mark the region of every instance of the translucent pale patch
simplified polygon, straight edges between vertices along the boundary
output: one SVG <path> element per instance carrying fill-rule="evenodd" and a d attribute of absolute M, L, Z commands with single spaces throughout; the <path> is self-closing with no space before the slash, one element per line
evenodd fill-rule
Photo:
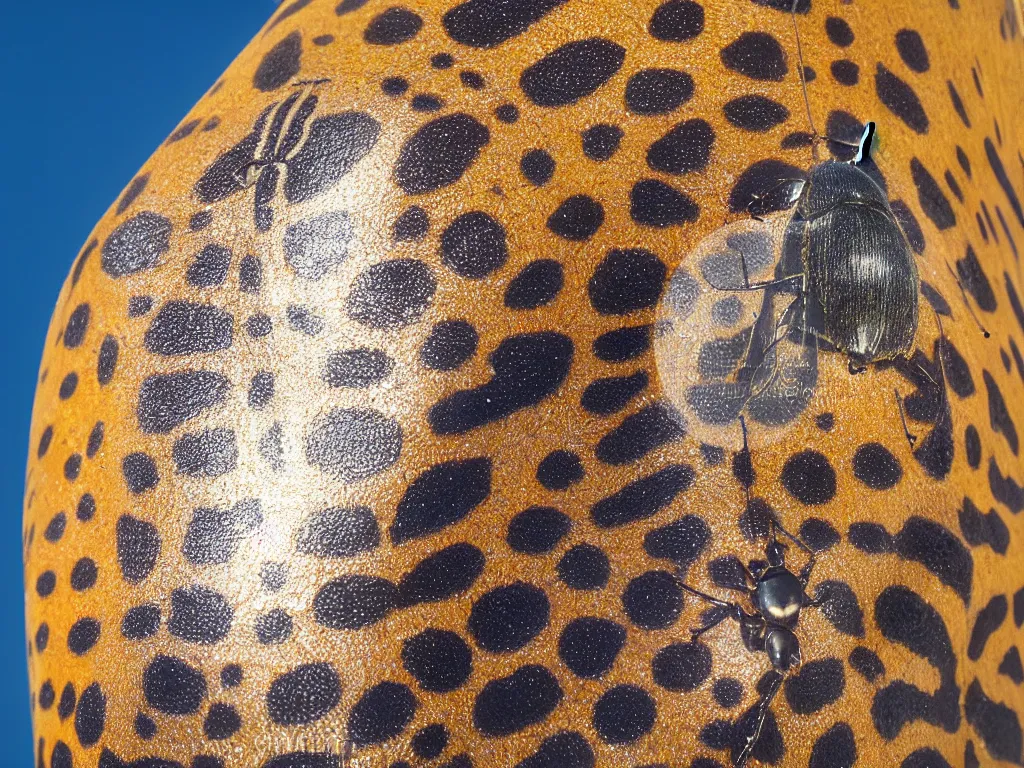
<path fill-rule="evenodd" d="M 664 393 L 685 416 L 689 432 L 703 442 L 733 449 L 742 447 L 741 415 L 747 422 L 750 446 L 765 445 L 779 439 L 793 427 L 812 399 L 818 380 L 816 338 L 805 330 L 809 325 L 802 293 L 799 224 L 791 224 L 789 214 L 784 213 L 762 221 L 746 219 L 726 225 L 704 239 L 673 273 L 658 308 L 654 342 L 656 365 Z M 792 275 L 796 279 L 779 284 L 779 278 Z"/>

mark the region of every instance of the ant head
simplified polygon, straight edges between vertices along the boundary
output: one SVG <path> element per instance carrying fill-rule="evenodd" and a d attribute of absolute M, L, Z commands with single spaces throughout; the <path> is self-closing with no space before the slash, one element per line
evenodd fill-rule
<path fill-rule="evenodd" d="M 801 665 L 801 653 L 798 639 L 792 631 L 779 627 L 771 627 L 765 639 L 765 649 L 774 668 L 782 672 L 788 671 L 791 667 Z"/>
<path fill-rule="evenodd" d="M 785 548 L 779 541 L 771 541 L 766 548 L 766 556 L 769 566 L 774 567 L 785 567 Z"/>
<path fill-rule="evenodd" d="M 765 570 L 769 567 L 769 563 L 765 560 L 759 559 L 754 559 L 749 561 L 748 566 L 748 570 L 755 581 L 759 580 Z"/>

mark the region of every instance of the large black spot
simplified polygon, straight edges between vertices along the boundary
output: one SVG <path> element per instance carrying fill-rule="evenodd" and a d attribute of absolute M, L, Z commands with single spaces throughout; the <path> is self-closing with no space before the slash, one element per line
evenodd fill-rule
<path fill-rule="evenodd" d="M 98 743 L 105 729 L 107 700 L 98 683 L 93 683 L 84 690 L 80 696 L 74 719 L 74 727 L 79 742 L 83 748 L 89 748 Z"/>
<path fill-rule="evenodd" d="M 161 541 L 155 525 L 131 516 L 123 515 L 118 519 L 116 527 L 116 544 L 118 560 L 123 578 L 130 583 L 135 584 L 144 580 L 151 572 L 160 553 Z"/>
<path fill-rule="evenodd" d="M 1015 456 L 1019 453 L 1019 440 L 1015 425 L 1005 400 L 995 380 L 988 370 L 983 370 L 983 377 L 986 387 L 988 397 L 990 424 L 994 432 L 1001 433 L 1007 441 Z"/>
<path fill-rule="evenodd" d="M 911 516 L 893 542 L 901 557 L 921 564 L 944 584 L 953 588 L 966 605 L 970 602 L 973 572 L 973 559 L 970 552 L 956 535 L 940 524 L 919 516 Z"/>
<path fill-rule="evenodd" d="M 683 174 L 689 172 L 703 170 L 708 164 L 712 147 L 715 140 L 714 130 L 708 122 L 698 117 L 678 124 L 663 136 L 651 144 L 647 152 L 646 158 L 648 166 L 655 170 L 671 174 Z"/>
<path fill-rule="evenodd" d="M 669 443 L 681 439 L 685 433 L 682 418 L 671 406 L 664 403 L 654 403 L 624 419 L 619 425 L 600 440 L 595 450 L 595 456 L 604 463 L 615 466 L 623 465 L 635 462 L 653 451 Z"/>
<path fill-rule="evenodd" d="M 399 502 L 394 520 L 389 530 L 390 538 L 395 545 L 437 532 L 463 519 L 489 496 L 491 488 L 491 461 L 484 457 L 447 462 L 436 465 L 423 473 L 411 483 Z"/>
<path fill-rule="evenodd" d="M 879 62 L 876 69 L 875 80 L 876 92 L 881 102 L 895 115 L 914 131 L 919 134 L 927 133 L 929 126 L 929 120 L 916 94 L 910 85 L 902 80 Z"/>
<path fill-rule="evenodd" d="M 397 607 L 399 600 L 398 588 L 391 582 L 379 577 L 354 574 L 341 577 L 327 583 L 314 597 L 313 604 L 315 618 L 319 624 L 332 629 L 356 630 L 373 624 L 381 620 Z"/>
<path fill-rule="evenodd" d="M 595 162 L 604 162 L 611 158 L 618 150 L 624 133 L 622 129 L 615 125 L 607 124 L 596 124 L 581 132 L 581 144 L 584 155 Z"/>
<path fill-rule="evenodd" d="M 459 216 L 445 230 L 441 239 L 441 258 L 444 264 L 457 274 L 470 279 L 480 279 L 503 267 L 508 257 L 505 229 L 497 220 L 484 212 L 474 211 Z"/>
<path fill-rule="evenodd" d="M 534 753 L 517 764 L 514 768 L 594 768 L 595 760 L 593 750 L 587 741 L 581 734 L 571 731 L 563 731 L 545 739 Z"/>
<path fill-rule="evenodd" d="M 301 148 L 289 162 L 284 185 L 285 198 L 291 203 L 301 202 L 312 198 L 327 190 L 352 169 L 375 145 L 380 133 L 380 124 L 367 114 L 356 112 L 345 112 L 316 118 L 310 126 L 307 139 L 302 143 Z M 300 129 L 303 124 L 296 119 Z M 337 221 L 331 217 L 328 222 Z"/>
<path fill-rule="evenodd" d="M 309 724 L 322 718 L 337 706 L 341 696 L 341 682 L 337 673 L 330 664 L 321 662 L 299 666 L 277 677 L 272 683 L 266 695 L 267 710 L 274 723 L 285 726 Z"/>
<path fill-rule="evenodd" d="M 189 476 L 216 477 L 231 472 L 237 467 L 238 449 L 235 431 L 225 428 L 215 428 L 196 433 L 190 433 L 183 435 L 175 441 L 172 452 L 177 473 Z"/>
<path fill-rule="evenodd" d="M 284 85 L 297 75 L 301 66 L 300 62 L 302 49 L 301 34 L 296 30 L 280 41 L 264 55 L 253 77 L 253 84 L 257 89 L 265 92 L 274 90 Z"/>
<path fill-rule="evenodd" d="M 481 149 L 490 141 L 490 133 L 486 127 L 468 114 L 458 113 L 436 119 L 424 125 L 403 145 L 395 170 L 395 175 L 399 185 L 407 194 L 422 194 L 436 190 L 458 181 L 478 156 Z"/>
<path fill-rule="evenodd" d="M 606 315 L 623 315 L 653 307 L 661 295 L 667 270 L 666 266 L 655 254 L 643 249 L 612 249 L 596 268 L 588 284 L 588 292 L 592 306 L 598 313 Z"/>
<path fill-rule="evenodd" d="M 194 714 L 198 711 L 207 694 L 207 683 L 201 671 L 189 665 L 180 659 L 163 655 L 157 655 L 146 668 L 143 675 L 143 690 L 148 704 L 159 712 L 178 716 Z"/>
<path fill-rule="evenodd" d="M 630 193 L 630 215 L 633 221 L 641 225 L 662 228 L 692 222 L 698 218 L 700 210 L 697 204 L 686 194 L 656 179 L 644 179 L 635 184 Z"/>
<path fill-rule="evenodd" d="M 611 567 L 608 558 L 600 548 L 590 544 L 583 543 L 575 546 L 568 550 L 559 561 L 557 565 L 558 578 L 566 585 L 573 589 L 584 590 L 594 590 L 601 589 L 607 584 L 611 571 Z"/>
<path fill-rule="evenodd" d="M 203 586 L 196 585 L 188 588 L 173 590 L 171 594 L 171 608 L 167 628 L 171 634 L 187 642 L 208 645 L 217 643 L 225 637 L 230 630 L 233 617 L 233 610 L 227 600 L 219 593 Z"/>
<path fill-rule="evenodd" d="M 915 72 L 920 73 L 926 72 L 930 67 L 929 57 L 920 34 L 914 29 L 902 29 L 895 34 L 895 43 L 901 58 L 908 68 Z"/>
<path fill-rule="evenodd" d="M 975 679 L 969 686 L 964 699 L 964 711 L 966 719 L 980 736 L 989 754 L 997 760 L 1020 764 L 1022 751 L 1022 732 L 1017 713 L 1012 709 L 1001 703 L 992 700 L 984 692 L 979 681 Z"/>
<path fill-rule="evenodd" d="M 599 678 L 611 669 L 626 640 L 626 631 L 624 627 L 610 620 L 594 617 L 581 617 L 569 622 L 560 635 L 558 648 L 559 658 L 577 677 L 588 678 Z"/>
<path fill-rule="evenodd" d="M 622 594 L 623 608 L 633 624 L 645 629 L 662 629 L 672 625 L 677 619 L 683 607 L 683 593 L 678 584 L 678 579 L 671 573 L 659 570 L 647 572 L 631 580 Z"/>
<path fill-rule="evenodd" d="M 326 360 L 323 376 L 326 383 L 333 387 L 346 388 L 367 388 L 384 380 L 390 375 L 394 367 L 394 362 L 382 351 L 363 347 L 331 353 Z"/>
<path fill-rule="evenodd" d="M 744 130 L 756 132 L 765 132 L 789 119 L 789 110 L 783 105 L 769 98 L 758 95 L 747 95 L 733 99 L 725 104 L 723 108 L 726 119 L 733 125 Z"/>
<path fill-rule="evenodd" d="M 152 375 L 145 379 L 139 391 L 137 410 L 139 425 L 143 432 L 151 434 L 164 434 L 209 408 L 222 402 L 231 386 L 226 377 L 217 372 L 192 370 L 174 373 Z"/>
<path fill-rule="evenodd" d="M 129 491 L 134 494 L 141 494 L 155 487 L 159 481 L 159 476 L 155 462 L 149 455 L 141 452 L 137 452 L 126 455 L 122 461 L 122 473 Z"/>
<path fill-rule="evenodd" d="M 230 267 L 231 255 L 230 249 L 211 243 L 197 253 L 186 274 L 189 284 L 195 287 L 203 288 L 221 285 L 226 278 Z"/>
<path fill-rule="evenodd" d="M 442 23 L 449 37 L 461 44 L 478 48 L 491 48 L 525 32 L 528 28 L 567 0 L 519 0 L 511 3 L 506 0 L 466 0 L 447 11 L 442 18 Z"/>
<path fill-rule="evenodd" d="M 366 479 L 384 471 L 398 460 L 402 446 L 402 431 L 396 420 L 373 410 L 357 408 L 338 408 L 330 411 L 313 422 L 305 441 L 305 454 L 308 462 L 346 483 L 351 483 Z"/>
<path fill-rule="evenodd" d="M 859 446 L 853 457 L 853 469 L 855 477 L 871 489 L 882 490 L 892 488 L 899 482 L 903 474 L 902 469 L 897 459 L 889 450 L 879 443 L 871 442 Z"/>
<path fill-rule="evenodd" d="M 421 261 L 413 259 L 395 259 L 373 265 L 358 275 L 346 303 L 346 308 L 349 318 L 372 328 L 389 330 L 398 328 L 417 321 L 429 306 L 436 289 L 436 280 L 430 268 Z"/>
<path fill-rule="evenodd" d="M 972 546 L 980 546 L 987 543 L 994 551 L 1000 554 L 1006 554 L 1010 541 L 1010 534 L 1006 525 L 996 511 L 992 509 L 987 513 L 983 514 L 969 497 L 964 496 L 962 507 L 958 514 L 961 533 L 966 541 Z"/>
<path fill-rule="evenodd" d="M 614 527 L 650 517 L 670 504 L 675 497 L 690 486 L 695 478 L 694 470 L 689 465 L 671 465 L 651 475 L 643 477 L 628 484 L 619 491 L 595 503 L 591 508 L 591 516 L 596 525 L 602 528 Z"/>
<path fill-rule="evenodd" d="M 512 310 L 533 310 L 551 303 L 562 289 L 564 282 L 564 270 L 560 262 L 553 259 L 538 259 L 526 265 L 510 282 L 504 294 L 504 305 Z"/>
<path fill-rule="evenodd" d="M 550 613 L 550 606 L 546 593 L 541 589 L 525 582 L 516 582 L 508 585 L 491 589 L 474 602 L 467 624 L 467 628 L 477 644 L 483 649 L 492 653 L 510 652 L 522 648 L 537 636 L 548 624 Z"/>
<path fill-rule="evenodd" d="M 485 562 L 484 553 L 469 543 L 456 543 L 428 556 L 402 577 L 398 586 L 402 604 L 408 606 L 422 603 L 437 602 L 464 592 L 470 588 L 483 571 Z"/>
<path fill-rule="evenodd" d="M 543 554 L 551 551 L 570 530 L 571 520 L 568 516 L 556 509 L 550 507 L 536 506 L 520 512 L 509 522 L 506 535 L 506 541 L 512 550 L 526 554 Z"/>
<path fill-rule="evenodd" d="M 1001 627 L 1007 617 L 1009 605 L 1005 595 L 995 595 L 978 613 L 971 633 L 967 651 L 968 658 L 973 661 L 979 661 L 990 636 Z"/>
<path fill-rule="evenodd" d="M 371 510 L 366 507 L 359 506 L 348 508 L 329 508 L 315 513 L 303 524 L 298 533 L 296 548 L 298 552 L 324 557 L 340 558 L 352 556 L 375 549 L 380 544 L 380 534 L 377 522 Z"/>
<path fill-rule="evenodd" d="M 215 306 L 182 301 L 170 301 L 163 305 L 143 337 L 148 351 L 163 355 L 192 355 L 217 351 L 230 347 L 232 343 L 233 319 L 230 314 Z"/>
<path fill-rule="evenodd" d="M 347 724 L 347 737 L 358 747 L 385 742 L 401 734 L 412 719 L 418 704 L 416 698 L 408 687 L 397 682 L 383 681 L 365 692 L 351 710 Z"/>
<path fill-rule="evenodd" d="M 547 228 L 561 237 L 571 241 L 581 242 L 589 239 L 594 235 L 604 222 L 604 210 L 600 203 L 586 195 L 574 195 L 564 200 L 559 206 L 549 217 L 547 221 Z"/>
<path fill-rule="evenodd" d="M 403 43 L 415 37 L 422 27 L 423 23 L 421 18 L 416 14 L 402 7 L 391 7 L 373 18 L 364 30 L 363 37 L 366 42 L 375 45 L 394 45 Z"/>
<path fill-rule="evenodd" d="M 632 685 L 619 685 L 605 692 L 594 706 L 593 717 L 593 726 L 602 740 L 610 744 L 628 744 L 636 741 L 652 730 L 656 717 L 656 707 L 654 699 L 642 688 Z"/>
<path fill-rule="evenodd" d="M 837 580 L 829 580 L 818 583 L 815 590 L 815 602 L 819 605 L 823 615 L 838 631 L 850 636 L 863 637 L 864 633 L 863 613 L 857 600 L 856 594 L 846 582 Z"/>
<path fill-rule="evenodd" d="M 473 721 L 476 728 L 487 736 L 507 736 L 544 721 L 555 709 L 563 697 L 563 693 L 554 675 L 543 666 L 527 665 L 519 668 L 509 676 L 489 681 L 477 696 L 473 708 Z"/>
<path fill-rule="evenodd" d="M 592 353 L 600 360 L 611 363 L 619 363 L 634 359 L 645 353 L 650 348 L 651 332 L 651 326 L 647 325 L 618 328 L 607 332 L 596 338 L 592 344 Z"/>
<path fill-rule="evenodd" d="M 159 214 L 147 211 L 142 211 L 117 226 L 104 243 L 102 250 L 101 264 L 104 272 L 115 279 L 153 268 L 162 255 L 169 250 L 169 241 L 172 228 L 170 220 Z"/>
<path fill-rule="evenodd" d="M 756 80 L 781 82 L 788 71 L 785 53 L 777 39 L 768 33 L 760 32 L 746 32 L 721 50 L 721 59 L 726 68 L 745 76 Z"/>
<path fill-rule="evenodd" d="M 705 15 L 703 7 L 693 0 L 669 0 L 660 5 L 654 12 L 648 24 L 648 32 L 656 39 L 666 42 L 682 42 L 695 38 L 704 30 Z"/>
<path fill-rule="evenodd" d="M 229 562 L 245 538 L 253 533 L 263 520 L 259 501 L 255 499 L 246 499 L 226 508 L 196 508 L 186 530 L 182 551 L 188 561 L 197 565 L 220 564 Z"/>
<path fill-rule="evenodd" d="M 534 406 L 555 393 L 568 375 L 574 352 L 572 341 L 565 335 L 551 331 L 517 335 L 504 339 L 488 359 L 494 371 L 494 378 L 477 388 L 459 391 L 442 399 L 431 408 L 428 414 L 428 420 L 434 433 L 440 435 L 461 434 L 509 416 L 516 411 Z"/>
<path fill-rule="evenodd" d="M 612 77 L 622 66 L 626 51 L 622 46 L 605 39 L 596 37 L 567 43 L 525 69 L 520 78 L 520 87 L 529 99 L 538 106 L 557 107 L 571 104 L 591 94 Z"/>
<path fill-rule="evenodd" d="M 683 643 L 674 643 L 659 650 L 652 660 L 652 675 L 656 684 L 668 690 L 688 692 L 693 691 L 705 682 L 710 675 L 712 664 L 712 655 L 707 646 L 697 641 Z"/>
<path fill-rule="evenodd" d="M 628 405 L 630 401 L 646 388 L 649 382 L 649 377 L 646 371 L 638 371 L 632 375 L 617 377 L 609 377 L 595 380 L 588 385 L 580 399 L 581 406 L 589 413 L 605 416 L 617 413 Z"/>
<path fill-rule="evenodd" d="M 919 202 L 924 213 L 939 230 L 945 230 L 955 225 L 956 217 L 948 200 L 934 178 L 916 157 L 911 159 L 910 165 L 912 177 L 918 192 Z"/>
<path fill-rule="evenodd" d="M 418 683 L 424 690 L 436 693 L 445 693 L 458 689 L 468 680 L 472 669 L 472 651 L 463 639 L 454 632 L 436 629 L 427 629 L 404 641 L 402 646 L 401 657 L 404 668 Z"/>
<path fill-rule="evenodd" d="M 842 660 L 833 658 L 808 661 L 800 667 L 798 672 L 792 673 L 786 677 L 784 688 L 786 699 L 794 713 L 801 715 L 813 714 L 836 701 L 842 696 L 845 686 Z"/>
<path fill-rule="evenodd" d="M 684 71 L 670 69 L 645 69 L 631 76 L 626 86 L 625 95 L 626 106 L 635 113 L 646 116 L 665 114 L 672 112 L 690 99 L 694 91 L 694 83 L 692 77 Z"/>
<path fill-rule="evenodd" d="M 349 215 L 342 211 L 329 211 L 312 217 L 293 222 L 286 227 L 282 242 L 285 261 L 300 277 L 310 280 L 320 280 L 333 268 L 344 261 L 348 255 L 348 245 L 354 235 Z"/>
<path fill-rule="evenodd" d="M 849 768 L 854 765 L 858 756 L 854 734 L 852 728 L 845 722 L 838 722 L 815 741 L 812 751 L 808 768 Z"/>
<path fill-rule="evenodd" d="M 71 349 L 79 347 L 83 342 L 89 323 L 91 311 L 89 303 L 82 303 L 75 308 L 69 317 L 64 330 L 63 337 L 63 343 L 66 348 Z"/>
<path fill-rule="evenodd" d="M 790 204 L 790 185 L 779 183 L 806 179 L 806 173 L 800 168 L 778 160 L 768 159 L 758 161 L 742 172 L 732 188 L 729 200 L 729 210 L 734 213 L 749 213 L 755 215 L 764 215 L 786 209 Z"/>
<path fill-rule="evenodd" d="M 813 450 L 805 450 L 789 457 L 782 470 L 781 481 L 786 490 L 799 501 L 808 505 L 817 505 L 826 503 L 832 499 L 836 492 L 836 474 L 825 455 Z"/>
<path fill-rule="evenodd" d="M 523 155 L 520 162 L 520 169 L 523 176 L 534 186 L 542 186 L 552 179 L 555 168 L 555 162 L 549 153 L 541 149 L 533 149 Z"/>
<path fill-rule="evenodd" d="M 819 552 L 829 549 L 840 541 L 839 534 L 830 522 L 817 518 L 808 518 L 802 523 L 798 533 L 800 538 L 815 552 Z"/>
<path fill-rule="evenodd" d="M 128 609 L 121 622 L 121 635 L 128 640 L 140 640 L 154 635 L 159 629 L 161 618 L 160 607 L 150 604 L 145 604 Z"/>
<path fill-rule="evenodd" d="M 101 626 L 99 621 L 90 617 L 85 617 L 75 621 L 68 632 L 67 641 L 68 651 L 77 656 L 82 656 L 88 653 L 98 642 L 101 632 Z M 42 643 L 44 649 L 46 643 Z"/>
<path fill-rule="evenodd" d="M 420 351 L 420 360 L 424 366 L 433 370 L 446 371 L 456 370 L 475 354 L 479 338 L 475 328 L 466 320 L 452 320 L 439 322 L 432 329 Z"/>

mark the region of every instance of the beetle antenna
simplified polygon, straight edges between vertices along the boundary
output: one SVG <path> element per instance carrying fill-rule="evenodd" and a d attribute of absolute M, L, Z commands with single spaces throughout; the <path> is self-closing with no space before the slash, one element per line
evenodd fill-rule
<path fill-rule="evenodd" d="M 814 124 L 810 106 L 803 61 L 801 42 L 796 14 L 800 0 L 793 0 L 790 11 L 795 36 L 799 67 L 798 74 L 801 86 L 803 99 L 807 116 L 814 138 L 812 145 L 812 156 L 815 163 L 819 163 L 818 144 L 821 137 Z"/>
<path fill-rule="evenodd" d="M 967 296 L 965 287 L 959 277 L 954 271 L 947 260 L 946 265 L 948 270 L 955 281 L 960 291 L 963 302 L 968 311 L 983 334 L 984 338 L 990 338 L 990 333 L 983 325 L 974 311 Z"/>

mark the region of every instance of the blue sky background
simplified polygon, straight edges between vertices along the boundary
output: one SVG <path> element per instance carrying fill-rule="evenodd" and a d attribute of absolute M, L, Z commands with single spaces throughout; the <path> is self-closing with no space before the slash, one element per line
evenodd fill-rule
<path fill-rule="evenodd" d="M 23 483 L 33 388 L 49 317 L 64 277 L 94 224 L 141 165 L 274 11 L 273 0 L 176 0 L 172 3 L 131 0 L 49 0 L 6 5 L 0 31 L 0 80 L 4 94 L 0 134 L 0 262 L 4 297 L 0 299 L 0 473 L 0 680 L 0 741 L 4 768 L 29 768 L 33 765 L 28 700 L 20 540 Z"/>

